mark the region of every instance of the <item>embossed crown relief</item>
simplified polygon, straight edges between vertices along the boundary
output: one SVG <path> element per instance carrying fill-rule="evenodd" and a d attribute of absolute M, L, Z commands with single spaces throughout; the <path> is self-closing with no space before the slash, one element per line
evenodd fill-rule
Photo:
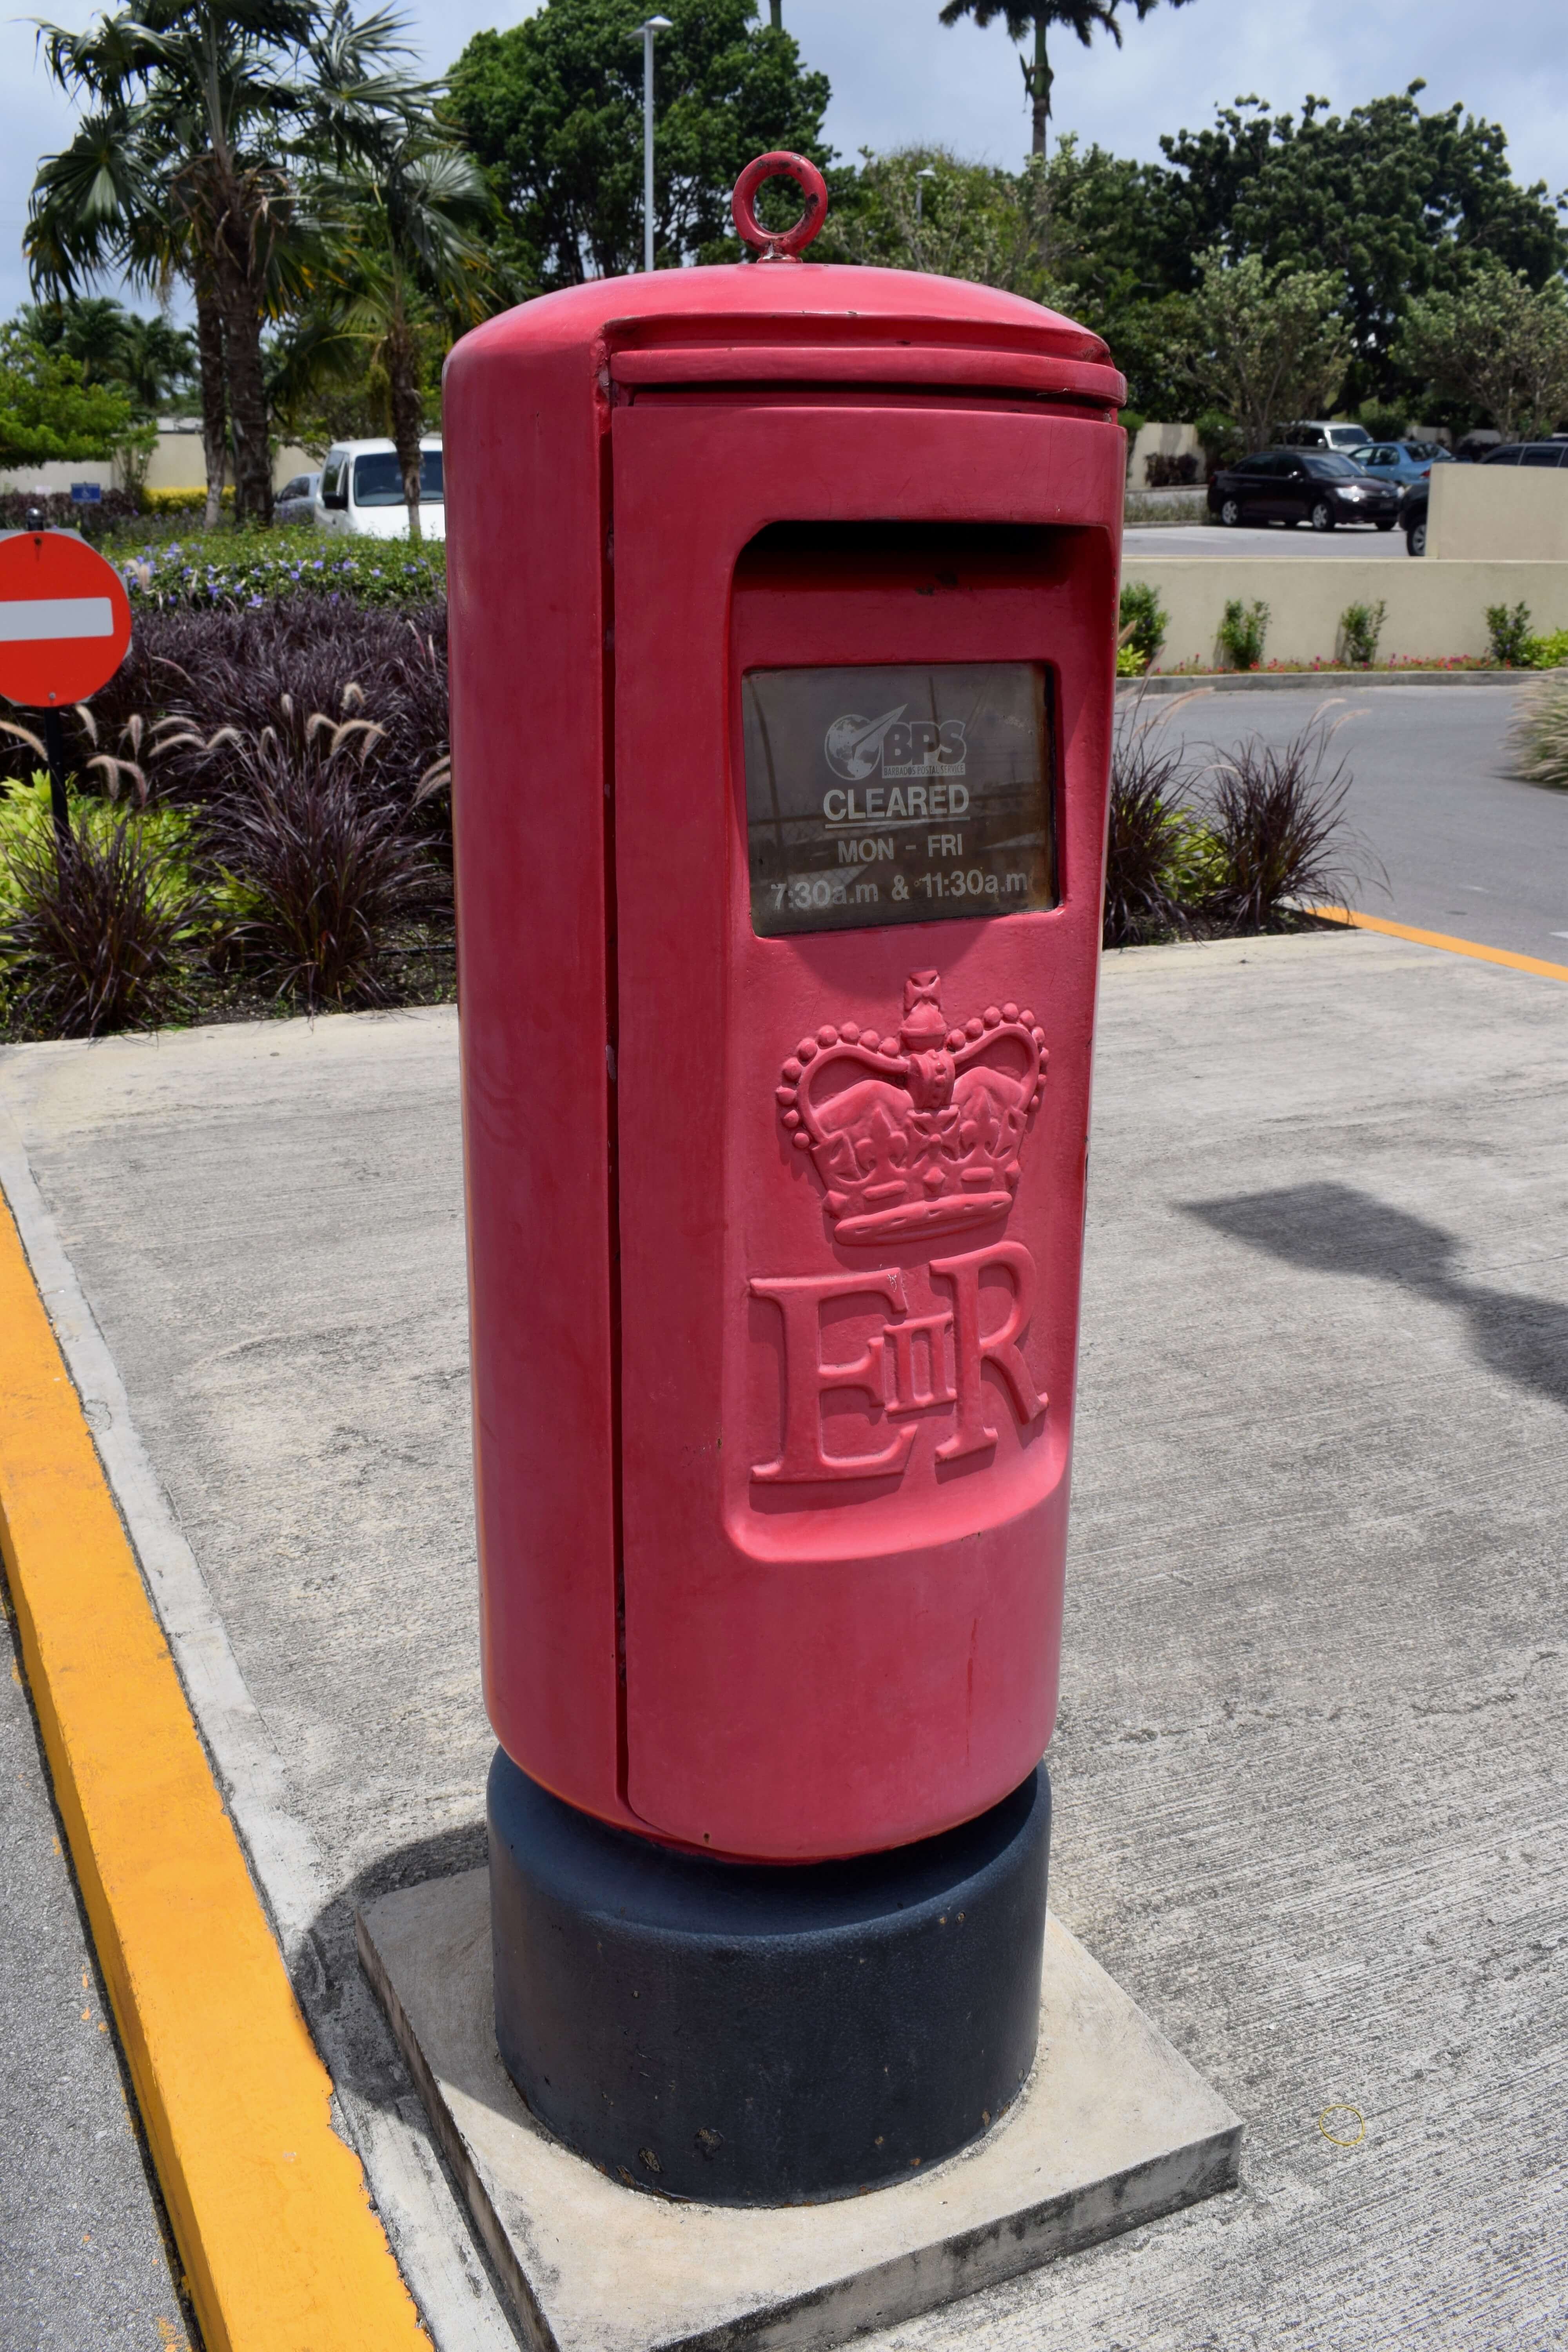
<path fill-rule="evenodd" d="M 942 1010 L 938 973 L 910 974 L 896 1035 L 826 1024 L 785 1059 L 776 1094 L 783 1123 L 797 1150 L 808 1152 L 822 1184 L 833 1241 L 855 1252 L 963 1233 L 1004 1219 L 1013 1204 L 1028 1120 L 1042 1100 L 1047 1056 L 1033 1013 L 1007 1002 L 953 1026 Z M 1022 1243 L 1003 1238 L 967 1253 L 933 1257 L 922 1267 L 876 1267 L 815 1276 L 752 1277 L 750 1295 L 776 1304 L 784 1320 L 784 1444 L 776 1459 L 752 1466 L 752 1478 L 765 1486 L 900 1477 L 923 1418 L 945 1413 L 953 1426 L 934 1451 L 939 1465 L 993 1454 L 999 1433 L 989 1419 L 999 1389 L 1026 1427 L 1046 1412 L 1019 1347 L 1032 1317 L 1037 1283 L 1034 1260 Z M 824 1314 L 832 1307 L 874 1315 L 879 1302 L 898 1311 L 851 1360 L 823 1358 Z M 889 1428 L 866 1451 L 826 1450 L 824 1412 L 853 1412 L 857 1406 Z M 985 1275 L 1000 1275 L 1007 1307 L 999 1324 L 985 1326 L 1002 1300 Z"/>

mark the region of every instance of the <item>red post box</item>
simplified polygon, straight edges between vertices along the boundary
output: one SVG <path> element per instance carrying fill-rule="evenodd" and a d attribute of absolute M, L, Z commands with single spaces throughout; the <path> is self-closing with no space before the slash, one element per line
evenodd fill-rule
<path fill-rule="evenodd" d="M 790 238 L 767 240 L 741 186 L 736 215 L 763 263 L 596 282 L 528 304 L 462 341 L 445 386 L 462 1026 L 485 1690 L 511 1780 L 559 1801 L 552 1830 L 668 1874 L 722 1862 L 802 1888 L 798 1868 L 929 1852 L 1034 1786 L 1057 1699 L 1124 455 L 1120 380 L 1098 338 L 1038 305 L 969 283 L 797 260 L 826 200 L 810 165 L 765 157 L 807 186 L 807 218 Z M 531 2098 L 542 2068 L 502 2046 Z"/>

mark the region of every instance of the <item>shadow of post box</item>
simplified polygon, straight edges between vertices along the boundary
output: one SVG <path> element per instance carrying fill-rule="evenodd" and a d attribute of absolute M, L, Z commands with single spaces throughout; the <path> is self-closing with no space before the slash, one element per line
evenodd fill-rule
<path fill-rule="evenodd" d="M 446 415 L 462 1031 L 486 1701 L 510 1774 L 579 1816 L 657 1846 L 667 1874 L 728 1864 L 799 1892 L 813 1869 L 939 1843 L 1016 1799 L 1049 1742 L 1057 1696 L 1124 466 L 1121 383 L 1100 340 L 1054 313 L 979 285 L 772 258 L 591 284 L 529 304 L 464 338 L 447 368 Z M 759 2193 L 829 2193 L 876 2176 L 877 2161 L 782 2172 Z M 506 2048 L 502 2052 L 549 2121 L 538 2060 Z M 1031 1813 L 1043 1911 L 1045 1796 Z"/>

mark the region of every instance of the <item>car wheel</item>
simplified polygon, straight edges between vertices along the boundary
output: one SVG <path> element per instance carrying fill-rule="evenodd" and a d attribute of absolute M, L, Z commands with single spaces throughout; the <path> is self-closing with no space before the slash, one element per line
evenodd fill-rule
<path fill-rule="evenodd" d="M 1219 507 L 1219 518 L 1223 525 L 1233 527 L 1239 525 L 1242 520 L 1242 510 L 1239 501 L 1234 498 L 1226 498 Z"/>
<path fill-rule="evenodd" d="M 1386 519 L 1377 519 L 1376 527 L 1380 532 L 1390 532 L 1394 527 L 1394 518 L 1391 517 Z"/>
<path fill-rule="evenodd" d="M 1426 552 L 1426 520 L 1423 518 L 1407 528 L 1406 531 L 1407 551 L 1413 557 L 1424 557 Z"/>
<path fill-rule="evenodd" d="M 1317 532 L 1324 532 L 1334 530 L 1336 520 L 1333 509 L 1328 501 L 1321 499 L 1312 506 L 1310 516 L 1311 529 Z"/>

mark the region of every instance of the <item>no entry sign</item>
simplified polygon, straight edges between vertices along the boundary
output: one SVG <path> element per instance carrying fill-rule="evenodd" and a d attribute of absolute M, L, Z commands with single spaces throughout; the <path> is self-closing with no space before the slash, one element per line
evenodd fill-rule
<path fill-rule="evenodd" d="M 47 530 L 0 535 L 0 694 L 12 702 L 47 709 L 84 700 L 106 684 L 121 665 L 130 643 L 132 625 L 127 592 L 113 566 L 73 533 Z"/>

